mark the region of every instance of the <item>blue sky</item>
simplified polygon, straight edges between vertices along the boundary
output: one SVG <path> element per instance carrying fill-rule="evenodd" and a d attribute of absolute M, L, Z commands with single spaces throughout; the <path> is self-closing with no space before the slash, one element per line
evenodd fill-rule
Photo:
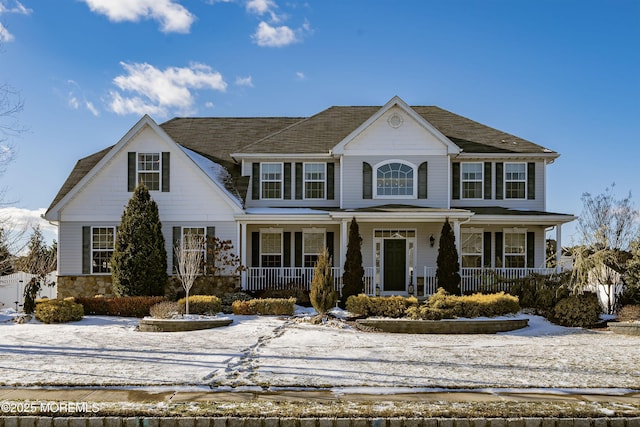
<path fill-rule="evenodd" d="M 117 142 L 145 112 L 160 123 L 174 116 L 309 116 L 333 105 L 382 105 L 396 94 L 411 105 L 435 105 L 558 151 L 562 156 L 548 168 L 547 211 L 580 214 L 582 192 L 600 193 L 613 182 L 620 197 L 631 191 L 637 203 L 640 136 L 640 0 L 406 0 L 227 0 L 0 0 L 0 82 L 18 90 L 25 104 L 18 121 L 29 130 L 11 140 L 18 154 L 0 180 L 14 206 L 31 212 L 48 206 L 78 159 Z"/>

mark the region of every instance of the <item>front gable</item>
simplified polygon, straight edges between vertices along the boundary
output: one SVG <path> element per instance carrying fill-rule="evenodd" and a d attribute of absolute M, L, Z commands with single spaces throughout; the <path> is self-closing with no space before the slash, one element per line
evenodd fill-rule
<path fill-rule="evenodd" d="M 85 221 L 118 221 L 123 210 L 140 175 L 140 157 L 143 153 L 155 156 L 160 165 L 155 175 L 159 181 L 158 188 L 150 194 L 158 204 L 163 221 L 179 219 L 182 214 L 190 215 L 187 211 L 202 212 L 202 199 L 207 199 L 207 204 L 212 203 L 225 218 L 242 211 L 241 201 L 225 190 L 221 183 L 213 178 L 211 172 L 205 169 L 205 161 L 194 161 L 194 156 L 178 145 L 148 116 L 144 117 L 114 146 L 62 197 L 45 213 L 48 220 Z"/>
<path fill-rule="evenodd" d="M 457 154 L 461 150 L 439 131 L 398 97 L 395 97 L 384 106 L 331 150 L 334 155 L 392 155 L 396 156 L 413 155 L 424 155 L 422 156 Z"/>

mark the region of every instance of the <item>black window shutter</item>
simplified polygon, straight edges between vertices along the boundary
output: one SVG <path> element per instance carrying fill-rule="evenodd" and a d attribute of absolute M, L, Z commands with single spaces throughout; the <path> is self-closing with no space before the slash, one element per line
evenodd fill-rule
<path fill-rule="evenodd" d="M 251 263 L 252 267 L 260 267 L 260 233 L 255 231 L 251 233 Z"/>
<path fill-rule="evenodd" d="M 286 267 L 291 267 L 291 232 L 284 232 L 283 235 L 283 266 Z"/>
<path fill-rule="evenodd" d="M 335 163 L 327 163 L 327 200 L 334 200 L 335 196 Z"/>
<path fill-rule="evenodd" d="M 302 249 L 303 242 L 302 237 L 302 232 L 295 232 L 295 267 L 301 267 L 303 266 L 302 257 L 302 253 L 303 247 Z"/>
<path fill-rule="evenodd" d="M 334 232 L 327 232 L 326 235 L 326 245 L 328 253 L 331 259 L 331 264 L 332 268 L 335 264 L 334 253 Z"/>
<path fill-rule="evenodd" d="M 535 185 L 536 187 L 535 178 L 535 163 L 531 162 L 527 166 L 528 171 L 527 172 L 527 197 L 530 201 L 535 199 Z"/>
<path fill-rule="evenodd" d="M 82 229 L 82 274 L 91 274 L 91 226 L 83 226 Z"/>
<path fill-rule="evenodd" d="M 495 235 L 495 252 L 496 262 L 495 267 L 503 267 L 503 232 L 496 232 Z"/>
<path fill-rule="evenodd" d="M 171 248 L 172 246 L 173 264 L 173 270 L 174 274 L 178 272 L 178 258 L 176 254 L 175 247 L 181 245 L 182 235 L 182 229 L 178 226 L 174 226 L 172 230 L 172 243 Z"/>
<path fill-rule="evenodd" d="M 527 268 L 534 268 L 535 264 L 535 232 L 527 232 L 526 238 L 527 242 L 527 259 L 526 264 Z"/>
<path fill-rule="evenodd" d="M 133 192 L 136 186 L 136 152 L 128 152 L 128 173 L 127 177 L 128 181 L 127 186 L 127 192 Z"/>
<path fill-rule="evenodd" d="M 492 162 L 484 162 L 484 177 L 483 175 L 484 182 L 484 199 L 489 200 L 492 198 Z"/>
<path fill-rule="evenodd" d="M 301 163 L 296 163 L 295 166 L 295 198 L 299 200 L 303 198 L 303 164 Z"/>
<path fill-rule="evenodd" d="M 261 179 L 260 174 L 260 163 L 252 163 L 252 178 L 251 176 L 252 183 L 252 199 L 257 201 L 260 197 L 260 183 Z"/>
<path fill-rule="evenodd" d="M 363 195 L 363 199 L 372 199 L 372 168 L 370 164 L 363 162 L 362 166 L 363 170 L 363 189 L 362 187 Z"/>
<path fill-rule="evenodd" d="M 206 227 L 206 241 L 207 245 L 211 245 L 214 243 L 215 233 L 215 227 L 213 226 L 208 226 L 210 227 Z M 206 258 L 206 263 L 214 263 L 216 259 L 210 259 L 215 256 L 215 254 L 207 249 L 206 253 L 207 259 Z"/>
<path fill-rule="evenodd" d="M 428 199 L 428 162 L 424 162 L 419 165 L 418 171 L 418 199 Z"/>
<path fill-rule="evenodd" d="M 500 200 L 503 199 L 503 162 L 499 162 L 495 164 L 496 176 L 496 199 Z"/>
<path fill-rule="evenodd" d="M 460 163 L 452 163 L 452 199 L 460 199 Z"/>
<path fill-rule="evenodd" d="M 291 199 L 291 163 L 284 163 L 284 199 L 289 200 Z"/>
<path fill-rule="evenodd" d="M 491 267 L 492 260 L 491 257 L 491 232 L 484 232 L 483 235 L 483 248 L 484 267 L 488 267 L 487 268 Z"/>
<path fill-rule="evenodd" d="M 162 192 L 170 192 L 170 152 L 162 152 Z"/>

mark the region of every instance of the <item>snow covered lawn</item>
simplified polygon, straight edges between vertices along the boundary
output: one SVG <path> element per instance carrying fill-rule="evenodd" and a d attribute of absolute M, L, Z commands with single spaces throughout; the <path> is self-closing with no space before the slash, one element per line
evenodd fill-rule
<path fill-rule="evenodd" d="M 25 324 L 12 324 L 10 316 L 0 314 L 0 385 L 54 385 L 171 386 L 207 385 L 229 387 L 247 386 L 306 387 L 529 388 L 640 388 L 640 337 L 554 326 L 539 317 L 530 316 L 530 327 L 521 330 L 495 335 L 410 335 L 366 332 L 333 325 L 313 325 L 294 319 L 235 315 L 231 326 L 209 330 L 171 333 L 144 333 L 136 331 L 137 319 L 89 316 L 80 322 L 46 326 L 35 321 Z"/>

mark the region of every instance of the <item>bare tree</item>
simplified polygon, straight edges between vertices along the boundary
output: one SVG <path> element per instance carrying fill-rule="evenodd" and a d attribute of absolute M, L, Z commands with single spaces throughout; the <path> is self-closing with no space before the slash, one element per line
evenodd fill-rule
<path fill-rule="evenodd" d="M 177 261 L 177 273 L 184 289 L 186 294 L 186 307 L 185 311 L 188 316 L 189 312 L 189 293 L 198 275 L 203 274 L 204 261 L 205 241 L 203 236 L 195 234 L 185 234 L 182 242 L 176 242 L 174 249 Z"/>
<path fill-rule="evenodd" d="M 616 305 L 616 300 L 630 256 L 628 251 L 633 240 L 637 236 L 638 228 L 636 223 L 638 212 L 631 201 L 631 193 L 620 199 L 616 198 L 613 184 L 600 194 L 595 196 L 585 192 L 582 197 L 583 205 L 583 210 L 579 219 L 579 230 L 581 234 L 581 245 L 573 249 L 574 263 L 572 275 L 572 282 L 576 288 L 581 289 L 591 286 L 597 286 L 603 290 L 607 298 L 607 312 L 612 313 Z"/>
<path fill-rule="evenodd" d="M 7 167 L 15 158 L 15 152 L 13 144 L 10 142 L 10 138 L 17 136 L 26 130 L 19 122 L 17 116 L 23 110 L 24 104 L 20 94 L 8 84 L 0 84 L 0 176 L 4 173 Z"/>

